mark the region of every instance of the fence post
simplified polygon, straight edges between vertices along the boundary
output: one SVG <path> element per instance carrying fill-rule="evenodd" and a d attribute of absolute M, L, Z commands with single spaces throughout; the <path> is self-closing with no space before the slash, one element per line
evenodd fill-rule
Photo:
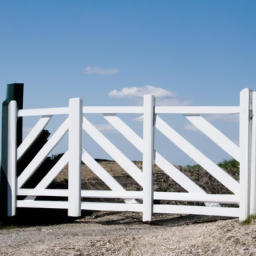
<path fill-rule="evenodd" d="M 17 170 L 17 102 L 15 101 L 11 101 L 8 106 L 8 159 L 7 163 L 8 177 L 8 181 L 7 198 L 8 196 L 7 203 L 7 215 L 10 216 L 14 216 L 16 213 L 16 207 L 17 185 L 17 179 L 16 174 Z"/>
<path fill-rule="evenodd" d="M 144 145 L 143 152 L 143 221 L 151 221 L 153 210 L 153 173 L 154 151 L 154 117 L 155 97 L 152 95 L 144 95 L 144 111 L 143 134 L 143 141 Z"/>
<path fill-rule="evenodd" d="M 250 214 L 256 214 L 256 169 L 256 91 L 251 91 L 252 97 L 251 95 L 252 103 L 252 114 L 251 118 L 252 125 L 251 134 L 251 175 L 250 182 L 251 180 L 250 187 Z"/>
<path fill-rule="evenodd" d="M 250 117 L 250 90 L 247 88 L 240 92 L 240 115 L 239 140 L 241 156 L 240 159 L 240 209 L 239 220 L 242 221 L 248 217 L 249 213 L 249 201 L 250 203 L 249 194 L 249 189 L 250 183 L 249 185 L 250 171 L 250 150 L 251 140 Z"/>
<path fill-rule="evenodd" d="M 69 162 L 68 181 L 69 199 L 68 197 L 69 205 L 68 212 L 68 216 L 78 217 L 81 216 L 81 167 L 82 133 L 82 119 L 83 121 L 82 114 L 83 116 L 82 110 L 83 104 L 82 99 L 78 98 L 74 98 L 69 100 Z"/>
<path fill-rule="evenodd" d="M 8 111 L 9 103 L 14 100 L 17 104 L 18 109 L 23 109 L 23 98 L 24 84 L 18 83 L 17 83 L 7 85 L 6 100 L 2 104 L 2 120 L 1 143 L 1 161 L 0 184 L 0 220 L 4 222 L 7 220 L 8 212 L 8 132 Z M 22 143 L 22 117 L 17 118 L 17 147 Z"/>

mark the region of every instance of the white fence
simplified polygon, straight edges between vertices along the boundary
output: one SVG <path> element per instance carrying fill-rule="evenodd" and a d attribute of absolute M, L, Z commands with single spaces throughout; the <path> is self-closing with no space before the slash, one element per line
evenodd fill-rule
<path fill-rule="evenodd" d="M 55 208 L 68 209 L 68 216 L 80 216 L 82 210 L 136 211 L 143 212 L 143 221 L 150 221 L 153 213 L 168 213 L 195 214 L 238 217 L 242 220 L 246 219 L 248 215 L 256 213 L 255 194 L 255 185 L 256 177 L 255 172 L 256 118 L 253 118 L 253 113 L 256 113 L 256 93 L 245 88 L 240 94 L 240 106 L 230 107 L 221 107 L 169 106 L 165 107 L 155 106 L 155 97 L 151 95 L 144 96 L 144 106 L 140 107 L 83 107 L 81 99 L 71 99 L 68 108 L 40 109 L 17 110 L 15 100 L 9 104 L 8 175 L 9 188 L 8 193 L 8 215 L 13 216 L 16 212 L 16 207 L 49 208 Z M 233 193 L 225 195 L 208 194 L 162 156 L 154 150 L 154 132 L 155 128 L 161 132 L 170 140 L 206 170 Z M 185 139 L 157 115 L 162 113 L 169 114 L 182 114 L 194 125 L 231 156 L 240 162 L 240 183 L 213 162 Z M 127 191 L 82 148 L 82 129 L 86 132 L 139 184 L 143 187 L 143 191 Z M 107 121 L 112 125 L 140 151 L 143 153 L 143 172 L 118 149 L 82 115 L 85 114 L 102 113 Z M 53 115 L 68 115 L 66 119 L 20 175 L 16 179 L 16 163 L 46 126 Z M 34 189 L 26 189 L 22 187 L 66 133 L 69 132 L 69 149 Z M 240 114 L 240 148 L 235 144 L 199 114 Z M 153 166 L 155 162 L 162 170 L 185 189 L 189 193 L 159 192 L 153 192 Z M 81 190 L 81 160 L 103 181 L 107 184 L 112 191 L 103 191 Z M 16 149 L 16 124 L 17 118 L 26 116 L 42 116 L 20 146 Z M 135 113 L 143 115 L 143 140 L 115 114 Z M 67 163 L 69 163 L 68 190 L 46 189 Z M 138 203 L 135 199 L 131 204 L 128 200 L 123 203 L 102 203 L 80 202 L 82 198 L 106 198 L 143 199 L 143 204 Z M 204 202 L 206 206 L 164 205 L 154 205 L 152 200 L 168 200 L 181 201 Z M 49 196 L 68 197 L 68 201 L 39 201 L 34 199 L 38 196 Z M 220 204 L 233 204 L 235 208 L 229 207 L 220 207 Z M 16 200 L 17 196 L 26 196 L 25 200 Z"/>

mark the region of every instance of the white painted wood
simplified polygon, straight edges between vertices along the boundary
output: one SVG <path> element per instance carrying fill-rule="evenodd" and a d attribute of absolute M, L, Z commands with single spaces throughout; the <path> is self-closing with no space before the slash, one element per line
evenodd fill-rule
<path fill-rule="evenodd" d="M 139 199 L 143 199 L 143 191 L 111 191 L 103 190 L 105 191 L 93 190 L 82 190 L 81 194 L 83 198 L 115 198 L 132 199 L 130 198 Z"/>
<path fill-rule="evenodd" d="M 239 208 L 234 208 L 214 207 L 194 206 L 171 205 L 170 205 L 154 205 L 153 207 L 154 213 L 161 213 L 180 214 L 190 214 L 203 215 L 222 216 L 238 217 L 239 215 Z"/>
<path fill-rule="evenodd" d="M 215 202 L 225 204 L 239 204 L 239 200 L 240 200 L 239 196 L 234 195 L 206 194 L 193 193 L 169 192 L 154 192 L 154 199 L 157 200 L 185 201 L 192 202 Z M 130 198 L 137 199 L 143 199 L 143 191 L 109 191 L 103 190 L 105 191 L 93 190 L 81 190 L 81 198 L 113 198 L 132 199 Z M 68 190 L 60 189 L 38 189 L 19 189 L 17 195 L 22 196 L 27 196 L 25 195 L 34 196 L 49 196 L 68 197 L 69 193 Z"/>
<path fill-rule="evenodd" d="M 151 221 L 153 209 L 153 175 L 154 153 L 154 117 L 155 97 L 152 95 L 144 95 L 144 106 L 143 129 L 143 221 Z"/>
<path fill-rule="evenodd" d="M 104 114 L 104 118 L 114 127 L 129 141 L 142 153 L 143 153 L 143 139 L 139 136 L 125 123 L 115 114 Z"/>
<path fill-rule="evenodd" d="M 170 192 L 154 192 L 154 199 L 157 200 L 164 200 L 179 201 L 198 202 L 218 203 L 227 204 L 239 204 L 239 196 L 235 195 L 212 194 L 210 194 L 192 193 Z"/>
<path fill-rule="evenodd" d="M 251 167 L 250 190 L 250 214 L 256 215 L 256 91 L 252 91 L 252 114 L 251 127 L 252 125 L 251 132 Z"/>
<path fill-rule="evenodd" d="M 18 117 L 31 116 L 45 116 L 58 115 L 69 114 L 69 108 L 47 108 L 45 109 L 23 109 L 18 111 Z"/>
<path fill-rule="evenodd" d="M 125 191 L 125 190 L 109 173 L 101 166 L 83 149 L 82 150 L 82 161 L 99 177 L 111 190 L 116 191 Z M 138 201 L 131 199 L 132 200 L 127 199 L 126 201 L 125 199 L 125 203 L 135 203 L 135 204 L 139 203 Z"/>
<path fill-rule="evenodd" d="M 81 165 L 82 143 L 82 123 L 83 119 L 82 112 L 82 99 L 79 98 L 69 99 L 69 106 L 70 110 L 69 115 L 69 160 L 68 183 L 69 195 L 68 202 L 69 200 L 68 216 L 72 216 L 76 217 L 81 216 Z"/>
<path fill-rule="evenodd" d="M 68 202 L 54 201 L 31 201 L 17 200 L 17 207 L 20 208 L 44 208 L 61 209 L 68 209 Z"/>
<path fill-rule="evenodd" d="M 81 207 L 84 210 L 90 210 L 101 211 L 99 210 L 106 211 L 129 211 L 138 212 L 142 212 L 143 208 L 143 205 L 141 204 L 134 204 L 116 203 L 96 203 L 86 202 L 82 202 Z"/>
<path fill-rule="evenodd" d="M 118 113 L 127 114 L 142 114 L 143 112 L 143 107 L 135 107 L 131 106 L 127 107 L 120 106 L 110 107 L 106 106 L 100 107 L 89 107 L 85 106 L 87 107 L 83 107 L 83 113 L 86 114 L 94 114 L 98 113 L 102 114 L 114 114 Z"/>
<path fill-rule="evenodd" d="M 240 161 L 240 151 L 239 147 L 222 133 L 217 129 L 210 123 L 201 116 L 199 115 L 184 115 L 188 120 L 213 141 L 231 156 L 238 161 Z"/>
<path fill-rule="evenodd" d="M 16 174 L 17 168 L 17 164 L 16 166 L 17 158 L 17 106 L 17 102 L 15 101 L 11 101 L 8 106 L 8 154 L 7 163 L 8 177 L 7 200 L 7 214 L 8 216 L 12 216 L 16 215 L 16 208 L 17 182 Z"/>
<path fill-rule="evenodd" d="M 101 133 L 85 118 L 84 119 L 83 124 L 83 128 L 100 146 L 125 170 L 138 184 L 142 185 L 143 183 L 143 179 L 141 170 L 132 162 L 118 149 Z"/>
<path fill-rule="evenodd" d="M 155 109 L 155 113 L 158 114 L 168 114 L 166 113 L 173 114 L 239 114 L 240 110 L 240 107 L 235 106 L 231 107 L 220 106 L 216 107 L 208 106 L 156 106 Z"/>
<path fill-rule="evenodd" d="M 69 122 L 68 118 L 67 118 L 49 140 L 42 148 L 18 178 L 18 188 L 21 188 L 22 186 L 37 169 L 40 165 L 45 159 L 51 151 L 57 144 L 65 134 L 67 132 L 68 128 Z"/>
<path fill-rule="evenodd" d="M 46 126 L 49 122 L 51 120 L 52 116 L 43 116 L 37 123 L 30 132 L 19 147 L 18 146 L 17 155 L 17 160 L 19 160 L 22 156 L 28 149 L 30 146 L 36 139 L 41 132 Z"/>
<path fill-rule="evenodd" d="M 207 193 L 195 183 L 191 180 L 174 166 L 170 163 L 163 157 L 157 152 L 156 151 L 155 158 L 155 163 L 167 174 L 175 181 L 185 189 L 189 192 L 194 193 Z M 112 125 L 128 140 L 141 152 L 143 153 L 143 141 L 141 137 L 139 136 L 116 115 L 104 115 L 104 118 Z"/>
<path fill-rule="evenodd" d="M 34 188 L 36 189 L 19 189 L 17 195 L 22 196 L 29 196 L 33 197 L 42 196 L 51 196 L 64 197 L 68 197 L 69 195 L 69 191 L 66 189 L 38 189 Z"/>
<path fill-rule="evenodd" d="M 54 179 L 62 170 L 68 163 L 69 161 L 69 151 L 67 151 L 59 160 L 46 175 L 35 188 L 36 189 L 43 189 L 47 188 Z"/>
<path fill-rule="evenodd" d="M 240 160 L 240 212 L 239 216 L 240 222 L 244 220 L 248 217 L 249 213 L 249 176 L 250 166 L 249 162 L 250 158 L 250 126 L 249 122 L 250 116 L 249 117 L 250 105 L 250 90 L 246 88 L 240 92 L 240 109 L 241 107 L 240 115 L 240 124 L 239 131 L 240 143 L 239 141 L 241 153 Z"/>
<path fill-rule="evenodd" d="M 50 184 L 54 179 L 61 171 L 66 165 L 68 163 L 69 159 L 68 150 L 59 160 L 53 167 L 40 182 L 35 188 L 37 190 L 42 190 L 48 187 Z M 29 196 L 24 199 L 25 200 L 35 200 L 36 196 Z"/>
<path fill-rule="evenodd" d="M 196 148 L 186 140 L 178 133 L 172 128 L 168 125 L 158 116 L 157 115 L 156 122 L 156 128 L 160 131 L 176 145 L 206 170 L 214 177 L 218 180 L 231 191 L 237 195 L 239 195 L 240 191 L 240 187 L 238 182 L 230 175 L 219 167 L 203 154 Z"/>
<path fill-rule="evenodd" d="M 109 173 L 92 158 L 83 148 L 82 160 L 94 173 L 95 174 L 112 190 L 115 191 L 125 191 L 125 190 Z"/>
<path fill-rule="evenodd" d="M 177 114 L 235 114 L 239 113 L 239 107 L 213 107 L 203 106 L 199 107 L 189 106 L 182 107 L 178 106 L 164 107 L 160 106 L 156 106 L 155 111 L 156 114 L 162 113 Z M 83 107 L 83 113 L 94 114 L 98 113 L 111 114 L 120 113 L 143 114 L 143 107 L 125 107 L 121 106 L 111 107 L 105 106 L 107 107 L 89 107 L 85 106 L 87 107 Z M 18 111 L 18 117 L 27 116 L 35 116 L 52 115 L 69 114 L 69 108 L 57 108 L 35 109 L 24 109 Z"/>

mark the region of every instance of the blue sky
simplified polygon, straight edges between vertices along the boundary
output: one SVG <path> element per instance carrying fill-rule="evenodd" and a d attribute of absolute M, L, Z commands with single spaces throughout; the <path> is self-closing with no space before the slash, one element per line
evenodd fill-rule
<path fill-rule="evenodd" d="M 85 106 L 141 105 L 143 93 L 165 91 L 165 94 L 157 99 L 158 104 L 174 105 L 235 106 L 239 104 L 239 92 L 244 88 L 256 89 L 256 1 L 250 0 L 216 1 L 193 0 L 169 1 L 121 1 L 103 0 L 92 1 L 84 0 L 34 1 L 30 0 L 16 1 L 0 1 L 0 94 L 3 102 L 6 92 L 6 83 L 20 82 L 25 84 L 24 108 L 67 107 L 69 98 L 82 97 Z M 183 116 L 168 116 L 162 116 L 170 125 L 215 162 L 218 162 L 229 156 L 203 135 L 194 129 Z M 92 116 L 88 117 L 100 130 L 108 128 L 102 132 L 132 160 L 141 159 L 141 155 L 120 135 L 109 127 L 106 120 L 100 116 Z M 157 132 L 156 137 L 156 148 L 173 164 L 190 164 L 195 163 Z M 216 116 L 208 119 L 234 142 L 238 143 L 238 122 L 236 117 L 220 118 Z M 94 157 L 109 158 L 85 133 L 83 141 L 84 146 Z M 119 116 L 142 137 L 142 122 L 132 120 L 136 115 Z M 36 121 L 34 118 L 25 118 L 24 123 L 24 137 Z M 48 127 L 52 133 L 56 130 L 63 117 L 56 117 Z M 65 138 L 52 153 L 63 153 L 68 146 Z"/>

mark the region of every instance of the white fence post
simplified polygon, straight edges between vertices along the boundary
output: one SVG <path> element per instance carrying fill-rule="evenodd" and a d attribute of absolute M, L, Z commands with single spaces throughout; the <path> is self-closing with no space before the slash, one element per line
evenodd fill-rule
<path fill-rule="evenodd" d="M 68 183 L 68 187 L 69 193 L 68 202 L 69 200 L 68 216 L 76 217 L 81 216 L 81 165 L 82 143 L 82 124 L 83 120 L 82 113 L 83 104 L 81 98 L 74 98 L 69 100 L 69 160 Z"/>
<path fill-rule="evenodd" d="M 151 221 L 153 210 L 153 172 L 154 150 L 154 117 L 155 97 L 152 95 L 144 95 L 144 111 L 143 134 L 143 141 L 144 145 L 143 152 L 143 221 Z"/>
<path fill-rule="evenodd" d="M 241 156 L 240 159 L 240 212 L 239 217 L 240 221 L 244 220 L 248 217 L 249 213 L 249 189 L 250 183 L 249 185 L 250 171 L 250 148 L 251 142 L 250 144 L 251 139 L 250 118 L 250 90 L 246 88 L 240 92 L 240 125 L 239 129 L 240 151 Z"/>
<path fill-rule="evenodd" d="M 251 134 L 252 132 L 251 139 L 251 168 L 250 187 L 250 214 L 256 214 L 256 196 L 255 198 L 256 192 L 256 91 L 252 91 L 251 93 L 252 105 L 252 120 L 251 118 L 252 125 Z"/>
<path fill-rule="evenodd" d="M 8 106 L 8 160 L 7 164 L 8 176 L 8 192 L 7 190 L 8 201 L 7 199 L 8 205 L 7 212 L 8 216 L 13 216 L 16 214 L 16 210 L 17 182 L 16 172 L 17 160 L 17 102 L 15 101 L 11 101 Z"/>

